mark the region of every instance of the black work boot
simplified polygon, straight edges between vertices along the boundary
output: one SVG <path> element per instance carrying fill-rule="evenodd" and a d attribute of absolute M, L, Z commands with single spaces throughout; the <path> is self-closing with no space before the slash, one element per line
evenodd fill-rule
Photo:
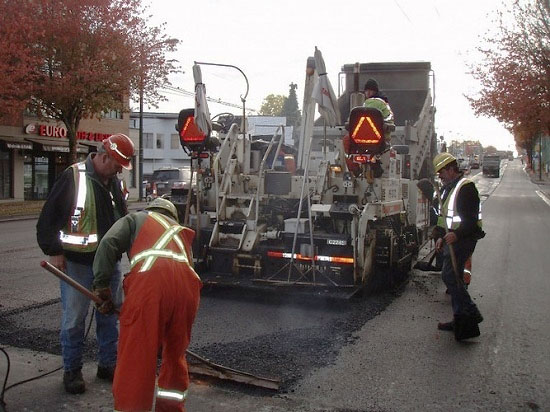
<path fill-rule="evenodd" d="M 454 321 L 449 321 L 451 322 L 442 322 L 438 323 L 438 329 L 444 331 L 450 331 L 450 332 L 454 331 Z"/>
<path fill-rule="evenodd" d="M 478 325 L 481 321 L 479 319 L 473 316 L 469 315 L 455 315 L 454 320 L 455 325 L 454 332 L 456 341 L 461 341 L 465 339 L 468 339 L 480 336 L 480 331 Z"/>
<path fill-rule="evenodd" d="M 96 377 L 100 379 L 105 380 L 112 382 L 114 377 L 115 366 L 104 366 L 98 365 Z"/>
<path fill-rule="evenodd" d="M 65 371 L 63 377 L 63 382 L 66 393 L 76 394 L 80 394 L 85 392 L 85 382 L 84 382 L 81 369 L 78 369 L 70 371 Z"/>

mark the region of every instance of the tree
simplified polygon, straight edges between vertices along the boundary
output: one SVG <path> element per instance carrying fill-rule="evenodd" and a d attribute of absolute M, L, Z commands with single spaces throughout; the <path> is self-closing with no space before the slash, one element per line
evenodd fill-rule
<path fill-rule="evenodd" d="M 494 117 L 503 123 L 514 135 L 519 147 L 530 147 L 530 141 L 542 132 L 550 133 L 550 5 L 548 0 L 515 0 L 511 8 L 500 13 L 497 20 L 499 35 L 485 38 L 488 47 L 477 48 L 484 57 L 484 61 L 473 67 L 474 77 L 480 81 L 482 89 L 478 97 L 468 98 L 477 115 Z M 510 16 L 514 24 L 509 24 Z"/>
<path fill-rule="evenodd" d="M 0 62 L 0 101 L 2 101 L 0 116 L 4 120 L 8 120 L 12 117 L 20 115 L 30 97 L 32 90 L 31 86 L 37 78 L 36 74 L 34 69 L 40 64 L 40 60 L 32 51 L 33 38 L 36 32 L 36 26 L 32 20 L 32 14 L 20 13 L 19 5 L 9 0 L 0 0 L 0 48 L 2 55 Z"/>
<path fill-rule="evenodd" d="M 15 106 L 23 104 L 40 117 L 58 120 L 65 124 L 69 141 L 70 161 L 76 161 L 76 134 L 81 119 L 85 116 L 99 116 L 109 110 L 128 110 L 124 103 L 128 97 L 137 95 L 141 87 L 150 104 L 162 99 L 155 89 L 160 85 L 169 83 L 166 75 L 177 70 L 173 60 L 166 59 L 166 53 L 174 51 L 179 40 L 167 38 L 163 33 L 164 26 L 147 28 L 146 8 L 141 6 L 140 0 L 23 0 L 19 2 L 0 0 L 0 15 L 9 14 L 15 20 L 31 15 L 33 22 L 39 22 L 40 29 L 33 32 L 31 37 L 21 33 L 5 27 L 0 32 L 1 36 L 0 45 L 11 39 L 16 45 L 11 55 L 29 70 L 26 74 L 22 68 L 16 74 L 24 78 L 25 83 L 14 74 L 0 86 L 0 99 L 12 102 Z M 24 84 L 18 95 L 10 95 L 8 85 Z"/>
<path fill-rule="evenodd" d="M 271 116 L 281 116 L 286 97 L 282 95 L 278 95 L 270 94 L 265 97 L 261 106 L 260 111 L 260 115 Z"/>
<path fill-rule="evenodd" d="M 289 94 L 288 98 L 285 98 L 281 113 L 284 117 L 285 115 L 287 120 L 287 125 L 296 127 L 300 118 L 300 112 L 298 106 L 298 102 L 296 94 L 297 84 L 292 83 L 288 86 L 290 87 Z"/>

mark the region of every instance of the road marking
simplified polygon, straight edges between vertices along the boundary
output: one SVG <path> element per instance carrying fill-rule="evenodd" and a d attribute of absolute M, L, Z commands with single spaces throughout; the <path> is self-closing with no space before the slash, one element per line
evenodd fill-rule
<path fill-rule="evenodd" d="M 538 190 L 537 189 L 536 193 L 549 207 L 550 205 L 550 199 L 542 192 Z"/>

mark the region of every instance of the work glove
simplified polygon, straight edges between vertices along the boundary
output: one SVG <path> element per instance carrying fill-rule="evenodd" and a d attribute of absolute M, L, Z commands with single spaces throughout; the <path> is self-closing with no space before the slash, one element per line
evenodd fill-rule
<path fill-rule="evenodd" d="M 99 312 L 106 315 L 110 314 L 114 312 L 114 304 L 112 300 L 112 294 L 111 290 L 108 286 L 107 288 L 102 288 L 94 289 L 94 295 L 100 298 L 103 301 L 100 303 L 96 303 L 95 306 Z"/>

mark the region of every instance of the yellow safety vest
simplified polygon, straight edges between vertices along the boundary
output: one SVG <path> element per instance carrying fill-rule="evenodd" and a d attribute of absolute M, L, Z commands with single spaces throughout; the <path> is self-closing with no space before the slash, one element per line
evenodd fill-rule
<path fill-rule="evenodd" d="M 92 181 L 86 177 L 86 166 L 84 161 L 70 166 L 73 168 L 75 189 L 75 198 L 73 211 L 66 225 L 60 232 L 59 237 L 64 250 L 76 252 L 93 252 L 97 249 L 98 243 L 97 223 L 95 197 Z"/>
<path fill-rule="evenodd" d="M 461 217 L 456 213 L 457 207 L 456 203 L 457 201 L 457 195 L 463 185 L 470 183 L 474 183 L 469 179 L 465 178 L 461 178 L 447 197 L 441 209 L 441 212 L 438 218 L 437 225 L 438 226 L 448 230 L 452 229 L 454 230 L 458 228 L 461 222 Z M 481 203 L 479 207 L 477 225 L 482 229 L 482 224 Z"/>

